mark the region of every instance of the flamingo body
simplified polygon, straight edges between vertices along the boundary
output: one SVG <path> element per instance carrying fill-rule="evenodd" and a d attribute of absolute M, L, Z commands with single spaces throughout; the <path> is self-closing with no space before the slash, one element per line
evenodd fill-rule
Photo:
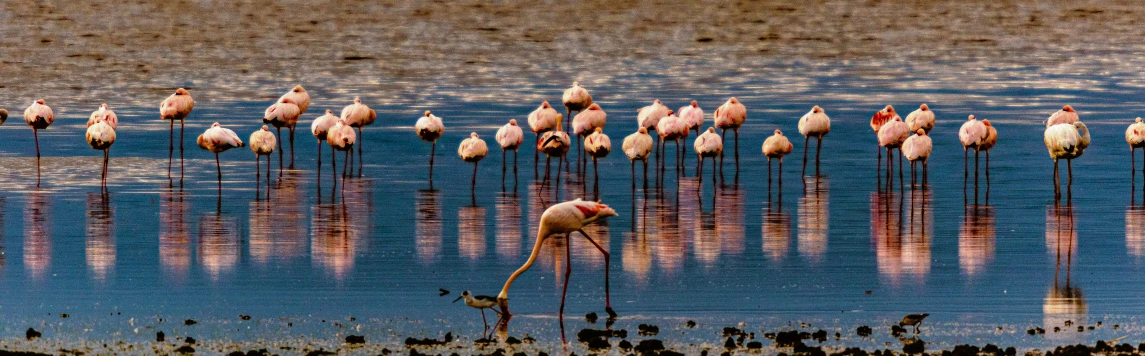
<path fill-rule="evenodd" d="M 742 104 L 733 96 L 724 104 L 717 108 L 714 114 L 714 122 L 716 128 L 725 129 L 737 129 L 745 122 L 747 114 L 746 107 Z"/>
<path fill-rule="evenodd" d="M 595 103 L 589 105 L 587 109 L 579 112 L 572 120 L 573 134 L 580 136 L 586 136 L 594 132 L 598 128 L 603 128 L 606 123 L 606 113 Z"/>
<path fill-rule="evenodd" d="M 830 119 L 823 109 L 818 106 L 814 106 L 810 111 L 801 117 L 798 123 L 798 129 L 801 134 L 806 137 L 816 137 L 821 138 L 830 132 Z"/>
<path fill-rule="evenodd" d="M 992 125 L 988 119 L 984 119 L 982 122 L 986 129 L 986 134 L 979 146 L 980 150 L 986 151 L 990 150 L 996 143 L 998 138 L 996 128 Z"/>
<path fill-rule="evenodd" d="M 885 108 L 877 112 L 873 115 L 871 120 L 870 125 L 873 131 L 877 134 L 880 130 L 883 125 L 888 122 L 894 120 L 892 119 L 898 116 L 894 109 L 892 105 L 887 105 Z"/>
<path fill-rule="evenodd" d="M 579 86 L 579 82 L 574 81 L 573 86 L 565 90 L 562 97 L 562 104 L 570 111 L 581 111 L 593 104 L 591 94 L 583 87 Z"/>
<path fill-rule="evenodd" d="M 311 125 L 311 133 L 320 141 L 326 140 L 330 129 L 337 124 L 339 117 L 333 115 L 332 110 L 327 109 L 325 114 L 315 119 Z"/>
<path fill-rule="evenodd" d="M 680 139 L 686 136 L 688 131 L 687 123 L 682 120 L 677 116 L 673 114 L 669 110 L 669 115 L 660 119 L 655 128 L 662 141 L 667 141 Z"/>
<path fill-rule="evenodd" d="M 113 111 L 109 109 L 107 103 L 101 104 L 100 108 L 95 111 L 90 115 L 86 125 L 90 128 L 92 126 L 100 119 L 107 124 L 113 129 L 117 129 L 118 121 L 118 117 Z"/>
<path fill-rule="evenodd" d="M 571 142 L 569 135 L 562 131 L 557 130 L 544 133 L 537 142 L 537 149 L 543 152 L 550 157 L 563 157 L 569 151 Z"/>
<path fill-rule="evenodd" d="M 104 150 L 110 148 L 116 139 L 115 129 L 107 122 L 102 118 L 97 118 L 95 122 L 88 126 L 85 136 L 86 141 L 92 149 L 99 150 Z"/>
<path fill-rule="evenodd" d="M 45 129 L 54 122 L 54 114 L 52 108 L 46 105 L 44 99 L 38 99 L 25 110 L 24 117 L 26 124 L 35 129 Z"/>
<path fill-rule="evenodd" d="M 790 153 L 793 149 L 792 143 L 783 135 L 781 131 L 777 129 L 772 136 L 768 137 L 763 143 L 762 147 L 762 151 L 765 156 L 769 158 L 781 158 Z"/>
<path fill-rule="evenodd" d="M 1143 122 L 1142 118 L 1138 117 L 1133 124 L 1132 124 L 1126 129 L 1125 136 L 1126 142 L 1133 148 L 1140 148 L 1145 147 L 1145 122 Z"/>
<path fill-rule="evenodd" d="M 427 142 L 434 142 L 441 137 L 445 129 L 441 118 L 434 115 L 429 111 L 426 111 L 424 115 L 416 121 L 415 128 L 416 132 L 419 138 Z"/>
<path fill-rule="evenodd" d="M 1062 109 L 1054 113 L 1046 121 L 1046 127 L 1048 128 L 1058 124 L 1071 124 L 1079 121 L 1079 116 L 1075 110 L 1069 105 L 1064 105 Z"/>
<path fill-rule="evenodd" d="M 928 104 L 921 104 L 919 108 L 909 114 L 906 119 L 906 122 L 909 126 L 911 132 L 915 132 L 919 129 L 923 129 L 928 133 L 933 129 L 935 122 L 935 116 L 933 111 L 929 109 Z"/>
<path fill-rule="evenodd" d="M 688 129 L 695 129 L 702 126 L 704 122 L 704 112 L 698 105 L 697 101 L 692 100 L 690 105 L 681 107 L 678 111 L 678 115 L 687 125 Z"/>
<path fill-rule="evenodd" d="M 562 125 L 563 115 L 559 113 L 546 101 L 528 115 L 527 120 L 533 133 L 541 133 L 554 130 L 562 130 Z"/>
<path fill-rule="evenodd" d="M 272 125 L 277 128 L 290 127 L 294 127 L 297 123 L 301 114 L 300 106 L 295 103 L 292 99 L 284 96 L 277 102 L 266 109 L 264 113 L 263 123 Z"/>
<path fill-rule="evenodd" d="M 498 129 L 496 133 L 495 138 L 499 145 L 504 151 L 511 150 L 517 150 L 523 142 L 524 138 L 523 131 L 518 125 L 515 119 L 511 119 L 507 124 Z"/>
<path fill-rule="evenodd" d="M 265 155 L 269 155 L 277 148 L 277 140 L 274 134 L 270 132 L 267 126 L 263 125 L 260 129 L 255 131 L 250 135 L 249 140 L 250 149 L 258 156 Z"/>
<path fill-rule="evenodd" d="M 653 103 L 638 110 L 638 125 L 648 130 L 655 130 L 657 125 L 661 119 L 669 115 L 670 111 L 658 98 Z"/>
<path fill-rule="evenodd" d="M 881 126 L 878 132 L 878 137 L 880 146 L 891 148 L 899 148 L 903 144 L 910 134 L 909 126 L 901 120 L 898 116 L 894 116 L 892 119 Z"/>
<path fill-rule="evenodd" d="M 457 152 L 460 158 L 467 162 L 477 162 L 484 158 L 488 154 L 488 149 L 485 141 L 479 137 L 477 133 L 473 132 L 470 137 L 463 140 L 460 144 Z"/>
<path fill-rule="evenodd" d="M 905 158 L 911 161 L 927 160 L 932 151 L 932 141 L 924 129 L 920 128 L 917 129 L 915 134 L 906 139 L 901 148 L 901 150 Z"/>
<path fill-rule="evenodd" d="M 327 135 L 327 142 L 332 148 L 338 151 L 349 151 L 356 142 L 357 136 L 352 126 L 349 125 L 346 120 L 340 119 L 333 127 L 331 127 Z"/>
<path fill-rule="evenodd" d="M 641 160 L 647 160 L 653 148 L 653 140 L 644 127 L 640 127 L 637 132 L 625 137 L 622 143 L 622 149 L 630 161 Z"/>
<path fill-rule="evenodd" d="M 717 157 L 723 152 L 723 145 L 721 136 L 715 132 L 715 128 L 710 126 L 706 132 L 698 136 L 694 142 L 693 147 L 696 153 L 702 157 Z"/>
<path fill-rule="evenodd" d="M 611 150 L 611 143 L 609 137 L 601 131 L 603 130 L 599 127 L 594 130 L 594 132 L 586 137 L 584 143 L 586 152 L 593 158 L 602 158 L 607 156 Z"/>
<path fill-rule="evenodd" d="M 186 89 L 179 88 L 170 96 L 162 101 L 160 109 L 160 118 L 164 120 L 176 120 L 183 121 L 190 114 L 194 106 L 194 100 Z"/>
<path fill-rule="evenodd" d="M 376 112 L 372 109 L 362 103 L 359 97 L 355 97 L 354 103 L 344 107 L 339 118 L 346 120 L 348 126 L 353 127 L 363 127 L 372 124 L 376 119 Z"/>
<path fill-rule="evenodd" d="M 1081 156 L 1090 143 L 1090 134 L 1085 124 L 1079 121 L 1072 124 L 1057 124 L 1047 128 L 1044 134 L 1044 142 L 1051 158 L 1055 160 L 1062 159 L 1073 159 Z"/>
<path fill-rule="evenodd" d="M 978 148 L 985 139 L 987 134 L 986 126 L 973 115 L 969 115 L 967 121 L 960 127 L 959 134 L 960 143 L 964 146 L 964 149 L 971 148 Z"/>
<path fill-rule="evenodd" d="M 289 99 L 299 107 L 300 115 L 306 112 L 310 104 L 310 97 L 305 89 L 301 85 L 297 85 L 283 95 L 280 99 Z"/>
<path fill-rule="evenodd" d="M 235 147 L 243 147 L 244 144 L 235 132 L 229 129 L 224 128 L 217 122 L 216 122 L 197 138 L 197 143 L 200 148 L 216 153 L 220 153 Z"/>

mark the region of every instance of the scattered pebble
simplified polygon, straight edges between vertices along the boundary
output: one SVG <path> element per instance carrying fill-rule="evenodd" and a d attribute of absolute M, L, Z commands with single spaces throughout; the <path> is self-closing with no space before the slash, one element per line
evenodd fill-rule
<path fill-rule="evenodd" d="M 33 328 L 29 328 L 26 332 L 26 338 L 27 340 L 31 340 L 36 338 L 40 338 L 42 334 L 34 329 Z"/>
<path fill-rule="evenodd" d="M 856 330 L 856 334 L 861 337 L 869 337 L 872 333 L 873 331 L 871 327 L 864 325 L 863 326 L 859 326 Z"/>
<path fill-rule="evenodd" d="M 515 345 L 520 344 L 523 342 L 522 341 L 514 337 L 510 336 L 506 338 L 505 343 L 509 345 Z"/>
<path fill-rule="evenodd" d="M 186 319 L 183 323 L 187 326 L 191 326 L 196 324 L 199 323 L 192 319 Z"/>
<path fill-rule="evenodd" d="M 176 349 L 175 352 L 180 353 L 195 353 L 195 349 L 187 344 Z"/>
<path fill-rule="evenodd" d="M 165 336 L 164 332 L 160 331 L 159 330 L 156 334 L 156 342 L 165 342 Z"/>
<path fill-rule="evenodd" d="M 639 342 L 634 348 L 637 353 L 646 353 L 665 350 L 665 348 L 662 341 L 654 339 L 647 339 Z"/>
<path fill-rule="evenodd" d="M 747 334 L 742 330 L 734 327 L 724 327 L 722 333 L 723 336 L 730 336 L 743 335 Z"/>
<path fill-rule="evenodd" d="M 633 345 L 627 340 L 622 340 L 618 343 L 618 347 L 622 350 L 629 350 L 633 348 Z"/>
<path fill-rule="evenodd" d="M 640 324 L 638 326 L 638 333 L 643 336 L 651 336 L 659 334 L 659 329 L 656 325 Z"/>
<path fill-rule="evenodd" d="M 190 344 L 194 344 L 198 341 L 192 337 L 189 337 L 189 336 L 184 339 L 185 343 Z"/>
<path fill-rule="evenodd" d="M 598 321 L 598 317 L 597 313 L 593 312 L 591 312 L 585 315 L 585 317 L 586 321 L 590 323 L 594 324 Z"/>
<path fill-rule="evenodd" d="M 345 342 L 348 344 L 364 344 L 365 340 L 364 336 L 353 335 L 349 335 L 345 337 Z"/>
<path fill-rule="evenodd" d="M 689 328 L 693 328 L 697 326 L 697 324 L 696 322 L 692 320 L 688 320 L 686 323 L 686 327 Z"/>
<path fill-rule="evenodd" d="M 252 316 L 240 314 L 239 317 L 242 320 L 250 320 Z"/>

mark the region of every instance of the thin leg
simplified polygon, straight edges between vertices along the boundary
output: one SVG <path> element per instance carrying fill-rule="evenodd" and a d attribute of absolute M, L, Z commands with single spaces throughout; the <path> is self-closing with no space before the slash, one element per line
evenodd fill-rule
<path fill-rule="evenodd" d="M 279 168 L 278 170 L 280 178 L 283 173 L 284 161 L 283 157 L 284 153 L 284 147 L 283 142 L 281 139 L 281 127 L 276 127 L 276 138 L 278 151 L 279 161 Z"/>
<path fill-rule="evenodd" d="M 488 326 L 485 314 L 484 312 L 484 308 L 481 309 L 481 311 L 483 322 L 485 329 L 488 329 Z"/>
<path fill-rule="evenodd" d="M 180 173 L 180 180 L 182 186 L 182 181 L 184 177 L 185 168 L 184 149 L 184 136 L 185 120 L 180 120 L 180 164 L 181 168 Z"/>
<path fill-rule="evenodd" d="M 336 189 L 338 184 L 337 178 L 336 161 L 336 150 L 331 146 L 331 162 L 332 168 L 331 173 L 333 183 Z M 336 193 L 332 189 L 331 195 L 332 199 Z M 432 191 L 432 182 L 431 183 L 431 189 Z"/>
<path fill-rule="evenodd" d="M 508 153 L 504 150 L 502 150 L 502 182 L 504 182 L 505 177 L 507 170 L 507 162 L 506 158 Z"/>
<path fill-rule="evenodd" d="M 474 162 L 474 166 L 472 178 L 471 183 L 471 188 L 475 188 L 476 178 L 476 176 L 478 168 L 478 162 Z"/>
<path fill-rule="evenodd" d="M 990 156 L 989 151 L 988 149 L 985 153 L 986 160 L 985 169 L 985 174 L 987 182 L 987 190 L 989 190 L 990 180 Z"/>
<path fill-rule="evenodd" d="M 899 152 L 896 156 L 898 157 L 898 172 L 900 184 L 900 189 L 903 184 L 904 180 L 903 177 L 903 156 L 901 150 L 901 148 L 899 148 Z"/>
<path fill-rule="evenodd" d="M 631 181 L 632 187 L 634 190 L 636 186 L 635 173 L 635 162 L 634 160 L 630 160 L 631 168 L 631 172 L 632 176 Z"/>
<path fill-rule="evenodd" d="M 256 155 L 256 193 L 258 190 L 258 186 L 261 182 L 261 155 L 257 154 Z M 256 194 L 256 198 L 257 200 L 257 196 Z"/>
<path fill-rule="evenodd" d="M 173 162 L 173 148 L 174 134 L 173 127 L 174 119 L 169 122 L 169 156 L 168 175 L 169 181 L 171 178 L 171 174 Z"/>
<path fill-rule="evenodd" d="M 917 183 L 917 179 L 916 172 L 917 174 L 916 165 L 916 161 L 910 161 L 911 174 L 912 180 L 912 191 Z"/>
<path fill-rule="evenodd" d="M 806 177 L 806 170 L 808 153 L 809 137 L 810 136 L 805 136 L 804 152 L 803 157 L 802 171 L 801 175 Z"/>
<path fill-rule="evenodd" d="M 725 141 L 724 137 L 726 136 L 726 129 L 722 129 L 720 137 L 721 137 L 721 147 L 726 147 L 726 145 L 724 145 Z M 719 157 L 719 165 L 722 170 L 723 164 L 724 150 L 721 150 Z"/>
<path fill-rule="evenodd" d="M 605 280 L 606 302 L 606 311 L 610 316 L 610 318 L 615 319 L 617 315 L 610 306 L 610 285 L 609 281 L 610 267 L 610 253 L 594 240 L 586 233 L 582 230 L 578 231 L 603 254 L 605 262 Z"/>
<path fill-rule="evenodd" d="M 1072 193 L 1072 159 L 1067 159 L 1067 174 L 1068 178 L 1067 185 L 1067 195 L 1070 199 L 1071 201 Z"/>
<path fill-rule="evenodd" d="M 598 192 L 599 190 L 599 180 L 598 169 L 597 160 L 594 156 L 592 160 L 592 161 L 594 169 L 594 193 Z M 598 196 L 600 194 L 593 194 Z"/>
<path fill-rule="evenodd" d="M 571 238 L 567 238 L 566 245 L 566 249 L 564 283 L 559 313 L 559 321 L 563 326 L 563 314 L 565 307 L 565 302 L 567 294 L 567 289 L 569 282 L 571 274 Z"/>
<path fill-rule="evenodd" d="M 109 151 L 108 149 L 104 149 L 104 158 L 103 171 L 101 181 L 101 185 L 105 187 L 106 187 L 106 179 L 108 171 Z"/>
<path fill-rule="evenodd" d="M 40 175 L 40 152 L 38 144 L 38 130 L 33 128 L 36 153 L 37 175 L 37 187 L 39 187 L 41 178 Z"/>
<path fill-rule="evenodd" d="M 216 154 L 215 152 L 218 177 L 218 183 L 221 190 L 221 180 L 222 176 L 221 171 L 221 164 L 219 161 L 219 157 L 217 152 Z"/>
<path fill-rule="evenodd" d="M 922 182 L 925 187 L 928 183 L 928 158 L 927 158 L 923 160 L 923 177 Z"/>
<path fill-rule="evenodd" d="M 429 179 L 432 183 L 433 174 L 434 162 L 436 146 L 436 142 L 432 142 L 434 143 L 431 143 L 431 149 L 429 173 Z"/>
<path fill-rule="evenodd" d="M 514 176 L 516 182 L 516 180 L 518 171 L 517 166 L 517 161 L 518 151 L 516 148 L 514 151 L 514 166 L 513 164 L 514 172 Z"/>
<path fill-rule="evenodd" d="M 822 135 L 820 135 L 817 139 L 817 149 L 815 161 L 815 170 L 816 176 L 820 176 L 820 159 L 822 140 Z"/>
<path fill-rule="evenodd" d="M 980 150 L 976 148 L 975 180 L 974 190 L 975 196 L 975 205 L 979 204 L 978 203 L 979 186 L 978 182 L 979 178 L 979 154 Z"/>
<path fill-rule="evenodd" d="M 539 161 L 539 150 L 535 149 L 534 151 L 534 177 L 535 181 L 538 177 L 538 174 L 537 169 Z M 535 138 L 534 143 L 537 143 L 539 140 L 539 134 L 535 134 Z M 537 146 L 535 145 L 534 145 L 534 149 Z"/>
<path fill-rule="evenodd" d="M 778 162 L 779 160 L 777 176 L 778 174 L 778 186 L 780 190 L 780 196 L 782 192 L 782 172 L 783 158 L 779 156 Z"/>
<path fill-rule="evenodd" d="M 358 129 L 358 139 L 357 143 L 358 149 L 358 158 L 359 158 L 357 163 L 359 172 L 359 176 L 361 176 L 362 170 L 364 168 L 363 145 L 365 140 L 363 134 L 363 129 L 360 125 L 357 129 Z"/>
<path fill-rule="evenodd" d="M 647 190 L 648 184 L 647 180 L 648 176 L 648 172 L 647 159 L 646 157 L 643 161 L 643 188 Z"/>
<path fill-rule="evenodd" d="M 733 128 L 734 139 L 735 147 L 735 159 L 737 170 L 737 174 L 738 172 L 739 163 L 738 144 L 738 128 Z"/>
<path fill-rule="evenodd" d="M 346 177 L 347 179 L 346 169 L 349 165 L 348 161 L 353 155 L 353 145 L 344 153 L 344 170 L 342 180 L 341 192 L 343 203 L 345 202 L 345 197 L 344 193 L 346 184 Z"/>
<path fill-rule="evenodd" d="M 1056 158 L 1054 161 L 1054 169 L 1053 173 L 1054 177 L 1054 185 L 1055 189 L 1054 192 L 1055 196 L 1055 200 L 1060 200 L 1060 179 L 1058 173 L 1058 161 Z"/>
<path fill-rule="evenodd" d="M 698 164 L 697 165 L 697 177 L 701 186 L 702 186 L 703 168 L 703 157 L 699 155 L 698 154 L 697 160 Z M 699 185 L 698 188 L 699 190 Z"/>
<path fill-rule="evenodd" d="M 551 158 L 549 157 L 546 158 L 546 163 L 545 167 L 546 167 L 544 178 L 544 181 L 547 181 L 549 179 L 549 175 Z"/>
<path fill-rule="evenodd" d="M 268 197 L 269 199 L 270 178 L 270 157 L 268 154 L 266 157 L 266 162 L 267 162 L 266 167 L 266 171 L 267 189 Z"/>
<path fill-rule="evenodd" d="M 1135 191 L 1136 183 L 1135 185 L 1136 180 L 1135 157 L 1135 149 L 1130 145 L 1131 151 L 1131 191 Z M 1135 193 L 1133 197 L 1135 198 Z"/>
<path fill-rule="evenodd" d="M 294 168 L 294 142 L 295 130 L 295 126 L 290 126 L 289 129 L 289 134 L 291 150 L 291 163 L 289 167 L 292 169 Z"/>
<path fill-rule="evenodd" d="M 772 160 L 769 156 L 767 159 L 768 165 L 768 190 L 769 200 L 771 195 L 772 172 L 772 168 L 771 164 Z"/>

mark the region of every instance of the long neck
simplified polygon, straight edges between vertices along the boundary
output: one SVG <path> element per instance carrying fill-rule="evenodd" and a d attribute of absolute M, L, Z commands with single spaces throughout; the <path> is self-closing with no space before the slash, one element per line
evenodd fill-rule
<path fill-rule="evenodd" d="M 545 226 L 543 222 L 538 229 L 538 234 L 534 248 L 528 260 L 507 279 L 503 288 L 498 296 L 498 300 L 507 300 L 508 298 L 507 294 L 513 282 L 533 265 L 541 250 L 544 240 L 549 234 L 547 226 Z"/>

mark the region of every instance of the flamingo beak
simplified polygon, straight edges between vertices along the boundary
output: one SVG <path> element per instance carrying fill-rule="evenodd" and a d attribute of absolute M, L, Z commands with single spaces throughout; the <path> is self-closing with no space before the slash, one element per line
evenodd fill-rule
<path fill-rule="evenodd" d="M 458 298 L 453 301 L 453 303 L 457 303 L 456 302 L 461 300 L 462 298 L 463 300 L 463 296 L 459 296 Z"/>

